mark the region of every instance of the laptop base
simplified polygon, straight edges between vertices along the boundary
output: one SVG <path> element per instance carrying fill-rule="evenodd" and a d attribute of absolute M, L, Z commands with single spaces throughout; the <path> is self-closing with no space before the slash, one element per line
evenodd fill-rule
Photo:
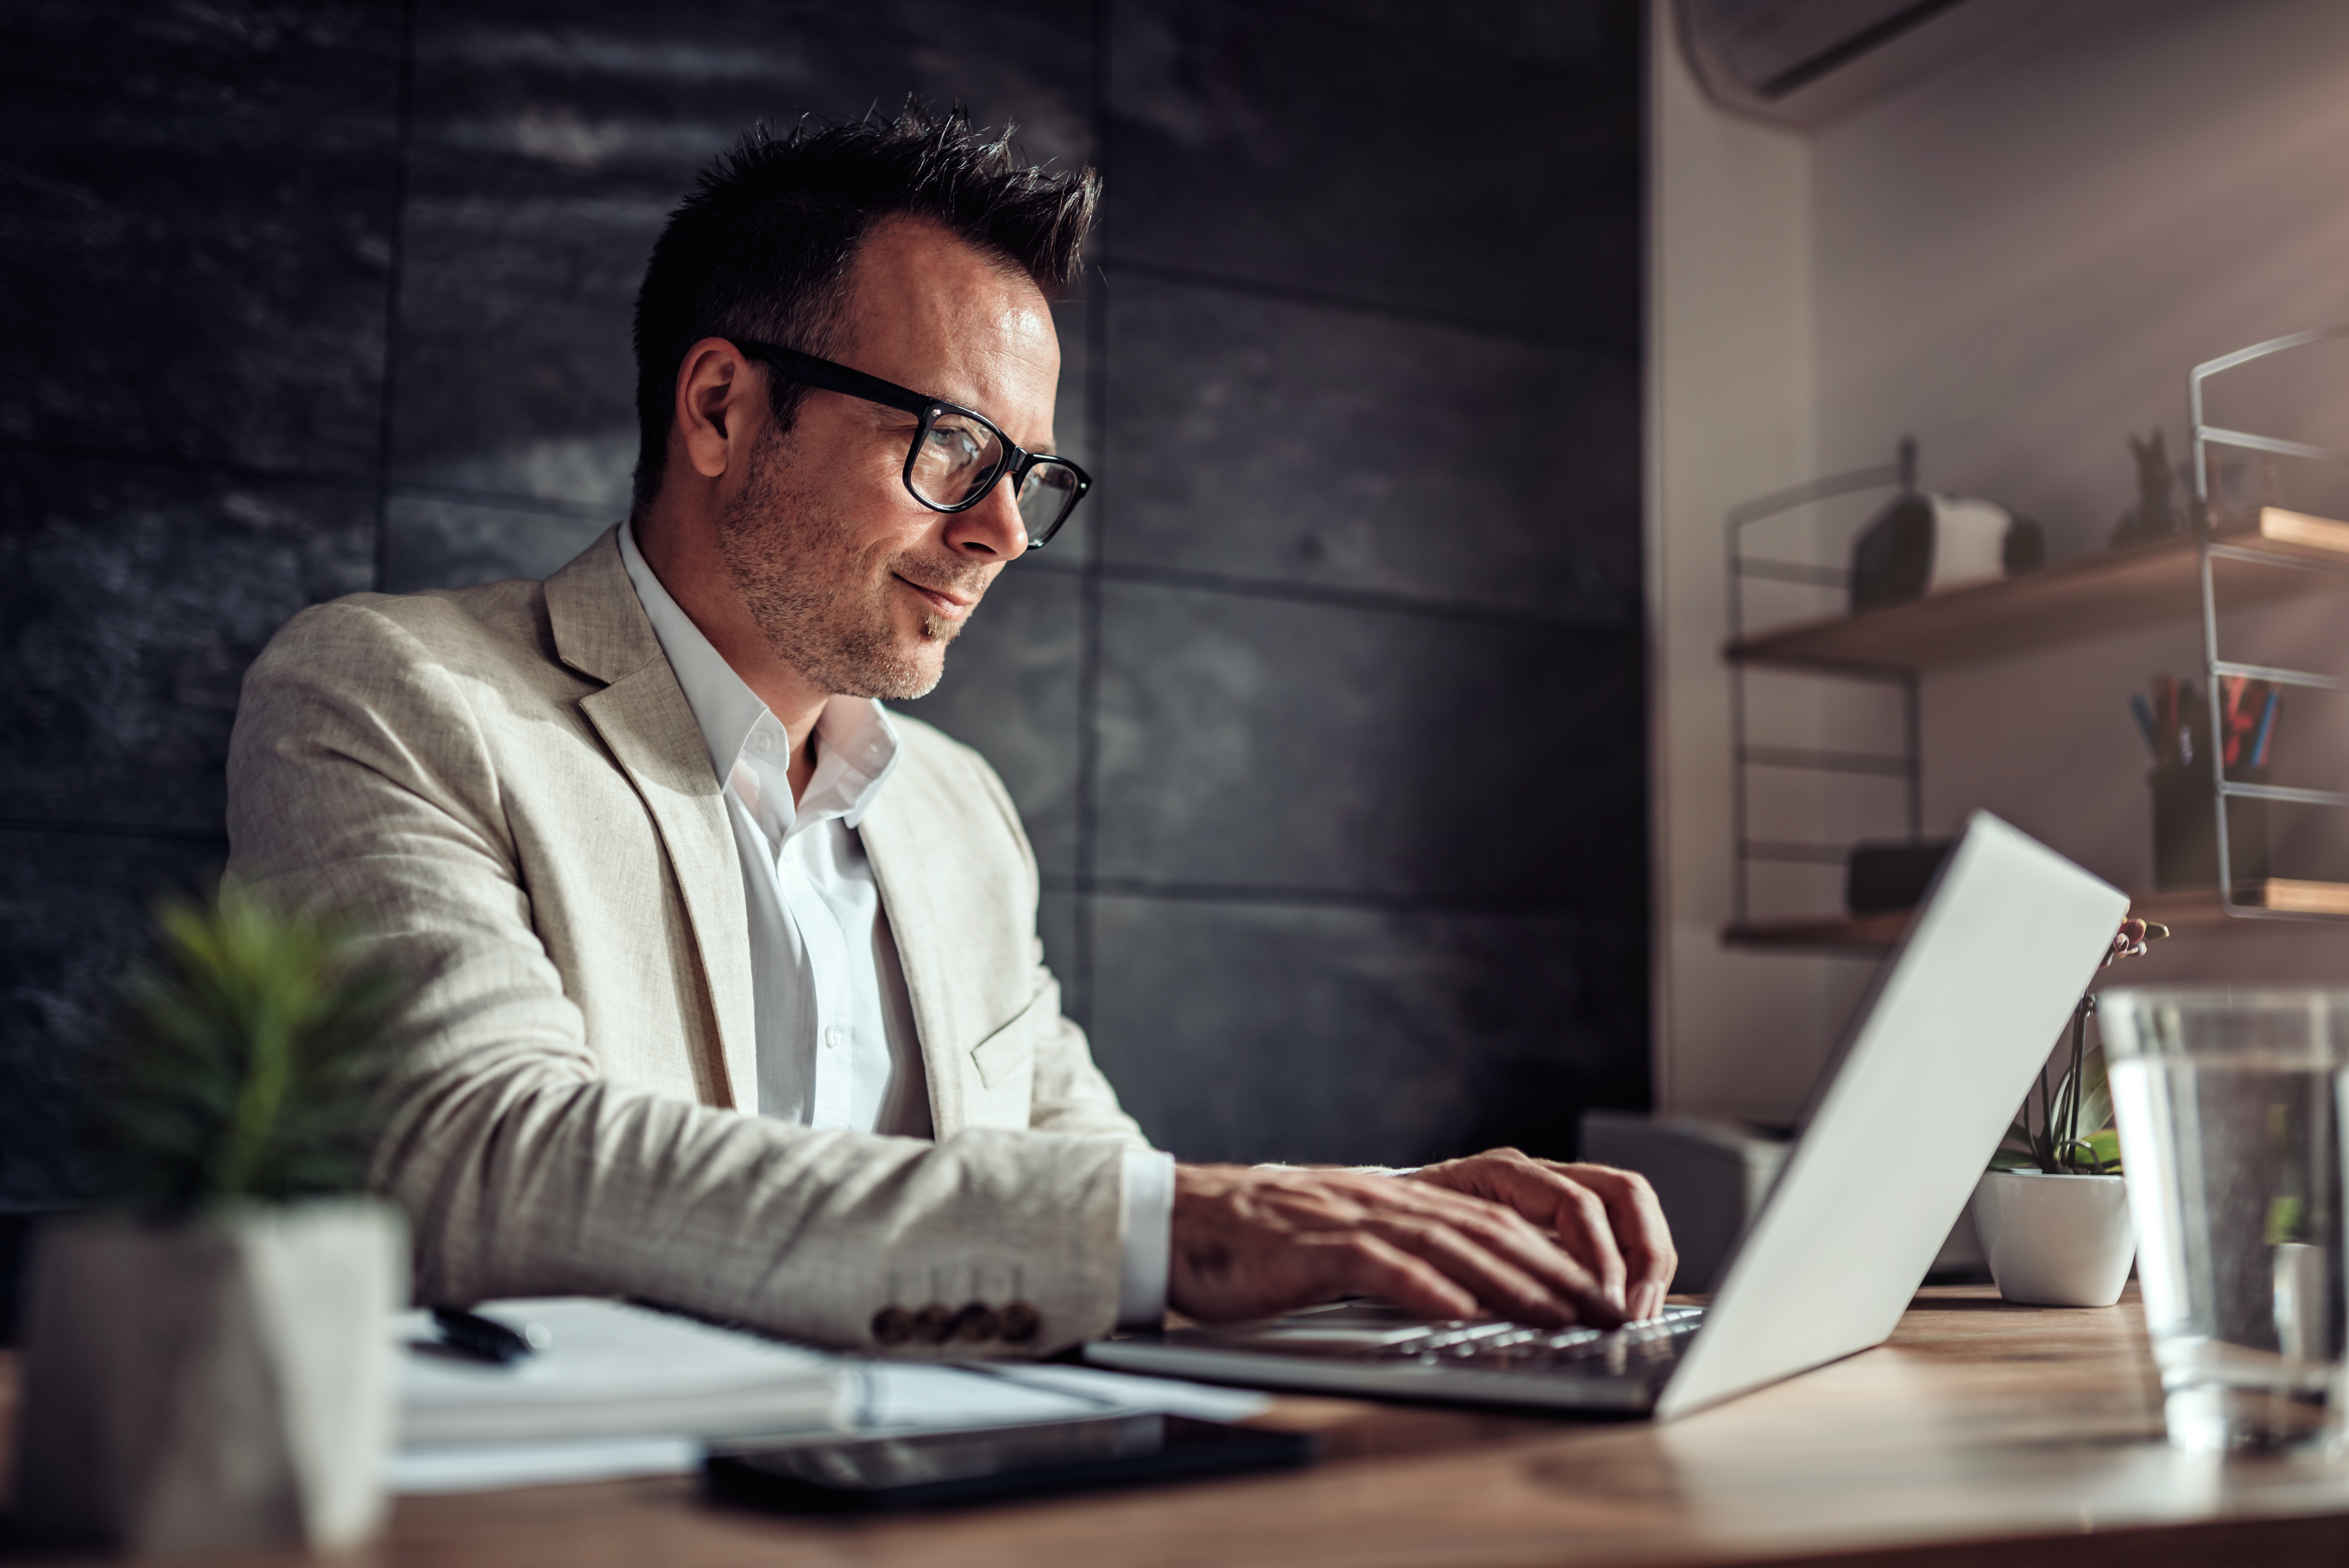
<path fill-rule="evenodd" d="M 1523 1325 L 1461 1320 L 1430 1322 L 1375 1302 L 1350 1302 L 1312 1308 L 1256 1324 L 1179 1329 L 1097 1342 L 1084 1347 L 1088 1362 L 1113 1369 L 1254 1387 L 1394 1399 L 1416 1399 L 1625 1417 L 1646 1416 L 1702 1316 L 1702 1307 L 1672 1306 L 1658 1318 L 1609 1331 L 1588 1328 L 1555 1330 Z"/>

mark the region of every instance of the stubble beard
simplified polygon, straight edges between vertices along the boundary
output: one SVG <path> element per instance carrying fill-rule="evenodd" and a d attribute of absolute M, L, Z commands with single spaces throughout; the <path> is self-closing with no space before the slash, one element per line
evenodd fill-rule
<path fill-rule="evenodd" d="M 769 432 L 758 442 L 746 486 L 721 511 L 717 521 L 720 556 L 774 654 L 812 685 L 828 693 L 885 700 L 909 700 L 927 695 L 942 678 L 945 647 L 969 619 L 926 615 L 918 648 L 901 646 L 893 609 L 895 576 L 977 596 L 986 589 L 987 577 L 978 572 L 895 555 L 877 562 L 859 552 L 854 521 L 825 505 L 826 499 L 787 484 L 786 440 Z"/>

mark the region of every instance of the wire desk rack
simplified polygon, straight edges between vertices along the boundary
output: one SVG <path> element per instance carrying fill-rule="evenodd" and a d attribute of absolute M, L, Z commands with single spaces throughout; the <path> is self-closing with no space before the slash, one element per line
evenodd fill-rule
<path fill-rule="evenodd" d="M 2211 377 L 2261 359 L 2349 335 L 2349 323 L 2292 334 L 2243 348 L 2194 366 L 2188 380 L 2196 505 L 2192 521 L 2199 539 L 2199 579 L 2203 659 L 2208 688 L 2214 705 L 2222 677 L 2245 677 L 2285 686 L 2349 693 L 2349 681 L 2320 673 L 2225 659 L 2220 649 L 2215 563 L 2220 561 L 2349 577 L 2349 562 L 2313 559 L 2230 538 L 2214 521 L 2210 481 L 2213 447 L 2349 466 L 2349 451 L 2213 426 L 2205 419 L 2204 386 Z M 2232 779 L 2227 775 L 2221 746 L 2208 747 L 2212 782 L 2219 900 L 2224 914 L 2236 918 L 2337 922 L 2349 917 L 2336 913 L 2276 908 L 2239 899 L 2228 801 L 2241 799 L 2327 807 L 2349 807 L 2349 792 L 2285 787 Z"/>
<path fill-rule="evenodd" d="M 1754 745 L 1749 738 L 1748 660 L 1734 654 L 1745 642 L 1745 584 L 1750 581 L 1772 581 L 1834 590 L 1848 587 L 1849 573 L 1842 568 L 1755 556 L 1746 551 L 1746 531 L 1757 523 L 1818 502 L 1877 490 L 1904 494 L 1916 490 L 1917 450 L 1915 440 L 1903 437 L 1895 463 L 1846 471 L 1760 497 L 1733 508 L 1726 515 L 1727 583 L 1731 685 L 1734 923 L 1742 928 L 1751 921 L 1751 871 L 1754 861 L 1842 865 L 1851 845 L 1753 838 L 1750 831 L 1752 771 L 1762 769 L 1898 778 L 1904 781 L 1906 829 L 1910 842 L 1921 841 L 1922 776 L 1919 684 L 1914 669 L 1869 664 L 1806 665 L 1806 674 L 1899 688 L 1901 697 L 1903 748 L 1897 755 Z"/>

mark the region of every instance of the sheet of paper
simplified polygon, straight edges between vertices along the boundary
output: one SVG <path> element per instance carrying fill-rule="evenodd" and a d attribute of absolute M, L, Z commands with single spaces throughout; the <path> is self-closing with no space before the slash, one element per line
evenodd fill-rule
<path fill-rule="evenodd" d="M 448 1353 L 426 1313 L 402 1314 L 396 1324 L 405 1347 L 398 1365 L 402 1441 L 419 1449 L 471 1442 L 509 1445 L 688 1433 L 711 1437 L 834 1428 L 846 1364 L 835 1357 L 625 1303 L 590 1298 L 550 1298 L 483 1303 L 480 1314 L 543 1340 L 543 1348 L 503 1366 Z"/>
<path fill-rule="evenodd" d="M 983 1368 L 917 1364 L 868 1362 L 857 1366 L 858 1390 L 843 1408 L 858 1432 L 944 1431 L 1133 1413 L 1164 1413 L 1216 1421 L 1243 1420 L 1268 1409 L 1271 1401 L 1262 1393 L 1067 1366 L 988 1363 Z"/>
<path fill-rule="evenodd" d="M 698 1440 L 680 1436 L 597 1439 L 520 1444 L 470 1445 L 451 1448 L 402 1449 L 392 1457 L 387 1475 L 390 1491 L 404 1495 L 463 1492 L 538 1485 L 594 1481 L 693 1472 L 701 1465 L 702 1449 Z"/>
<path fill-rule="evenodd" d="M 947 1366 L 916 1363 L 864 1362 L 854 1368 L 854 1390 L 843 1403 L 843 1423 L 858 1434 L 955 1430 L 1082 1418 L 1110 1413 L 1111 1407 L 1083 1394 L 1031 1387 L 1005 1378 Z"/>
<path fill-rule="evenodd" d="M 1238 1422 L 1262 1414 L 1271 1408 L 1271 1398 L 1262 1392 L 1057 1364 L 1004 1365 L 998 1375 L 1033 1387 L 1081 1396 L 1106 1402 L 1121 1411 L 1172 1414 L 1206 1421 Z"/>

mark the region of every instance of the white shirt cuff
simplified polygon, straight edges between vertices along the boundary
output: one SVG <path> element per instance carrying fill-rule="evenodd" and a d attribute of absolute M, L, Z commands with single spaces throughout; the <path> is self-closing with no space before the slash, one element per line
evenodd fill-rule
<path fill-rule="evenodd" d="M 1117 1323 L 1120 1328 L 1154 1328 L 1162 1326 L 1166 1307 L 1171 1253 L 1171 1228 L 1174 1162 L 1172 1154 L 1156 1150 L 1130 1150 L 1123 1155 L 1122 1259 Z"/>

